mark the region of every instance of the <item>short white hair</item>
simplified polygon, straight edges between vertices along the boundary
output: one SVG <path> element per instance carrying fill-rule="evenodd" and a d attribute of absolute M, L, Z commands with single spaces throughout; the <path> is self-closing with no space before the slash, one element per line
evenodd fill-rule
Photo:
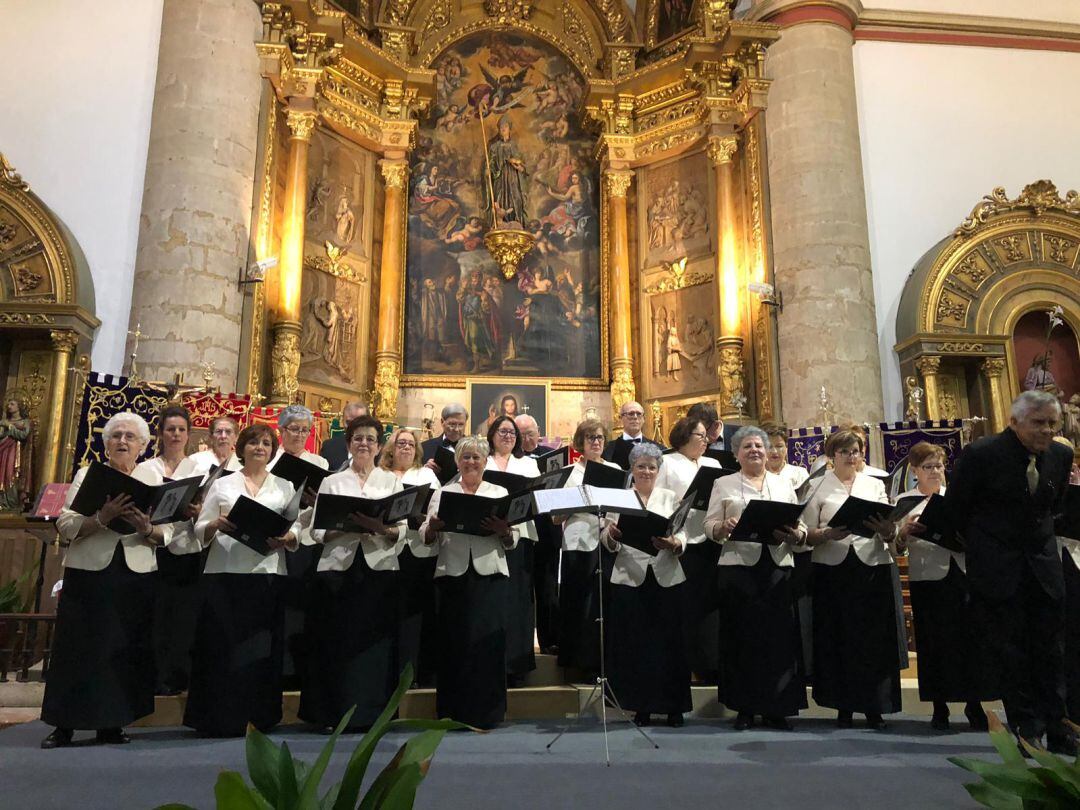
<path fill-rule="evenodd" d="M 295 404 L 291 404 L 281 411 L 278 418 L 278 427 L 282 429 L 286 427 L 293 422 L 302 421 L 307 421 L 309 425 L 313 423 L 314 419 L 312 411 L 303 405 Z"/>
<path fill-rule="evenodd" d="M 442 421 L 445 421 L 451 417 L 457 415 L 461 416 L 467 420 L 468 418 L 468 412 L 464 405 L 457 403 L 451 403 L 443 407 L 441 414 Z"/>
<path fill-rule="evenodd" d="M 141 443 L 145 445 L 149 443 L 150 437 L 150 430 L 146 421 L 136 413 L 130 412 L 120 412 L 109 418 L 102 431 L 103 440 L 108 441 L 121 425 L 130 424 L 134 426 Z"/>
<path fill-rule="evenodd" d="M 1059 400 L 1051 393 L 1044 391 L 1033 391 L 1023 391 L 1013 402 L 1011 408 L 1011 416 L 1019 422 L 1025 421 L 1035 412 L 1049 408 L 1053 408 L 1060 417 L 1061 407 Z"/>
<path fill-rule="evenodd" d="M 535 418 L 527 414 L 520 414 L 514 417 L 515 423 L 520 431 L 528 427 L 532 427 L 539 430 L 539 425 Z"/>
<path fill-rule="evenodd" d="M 490 455 L 490 448 L 486 438 L 479 436 L 466 436 L 457 442 L 455 449 L 455 461 L 460 462 L 461 458 L 465 452 L 472 451 L 483 457 Z"/>

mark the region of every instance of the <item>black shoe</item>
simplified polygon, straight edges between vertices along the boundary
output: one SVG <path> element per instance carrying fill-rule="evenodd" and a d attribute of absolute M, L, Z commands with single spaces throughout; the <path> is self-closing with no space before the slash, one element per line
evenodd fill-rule
<path fill-rule="evenodd" d="M 1078 742 L 1076 736 L 1070 733 L 1066 732 L 1059 734 L 1047 734 L 1046 743 L 1046 749 L 1051 753 L 1069 757 L 1076 757 L 1078 754 Z"/>
<path fill-rule="evenodd" d="M 522 688 L 525 684 L 525 675 L 515 674 L 509 675 L 506 676 L 507 688 Z"/>
<path fill-rule="evenodd" d="M 793 727 L 786 717 L 780 716 L 765 716 L 763 719 L 763 725 L 764 725 L 775 730 L 788 731 L 792 731 Z"/>
<path fill-rule="evenodd" d="M 667 714 L 667 726 L 674 728 L 679 728 L 683 727 L 685 723 L 683 714 L 679 712 Z"/>
<path fill-rule="evenodd" d="M 642 727 L 651 725 L 651 717 L 649 713 L 645 712 L 636 712 L 633 718 L 633 721 L 636 726 Z"/>
<path fill-rule="evenodd" d="M 931 728 L 938 731 L 946 731 L 950 730 L 950 721 L 948 713 L 943 715 L 935 713 L 931 720 Z"/>
<path fill-rule="evenodd" d="M 102 744 L 116 745 L 127 744 L 131 742 L 130 737 L 126 734 L 122 728 L 102 729 L 96 732 L 96 739 L 97 743 Z"/>
<path fill-rule="evenodd" d="M 742 731 L 750 729 L 753 725 L 754 721 L 754 716 L 748 713 L 740 712 L 735 719 L 733 727 L 737 731 Z"/>
<path fill-rule="evenodd" d="M 969 702 L 965 708 L 965 713 L 972 731 L 976 731 L 985 732 L 989 730 L 988 720 L 986 714 L 979 703 L 975 702 Z"/>
<path fill-rule="evenodd" d="M 869 729 L 877 731 L 881 731 L 886 729 L 887 725 L 880 714 L 866 714 L 866 724 Z"/>
<path fill-rule="evenodd" d="M 837 727 L 843 729 L 849 729 L 853 727 L 853 712 L 840 711 L 838 714 L 836 722 Z"/>
<path fill-rule="evenodd" d="M 40 743 L 41 748 L 47 750 L 69 746 L 72 742 L 73 734 L 73 730 L 57 727 L 45 738 Z"/>

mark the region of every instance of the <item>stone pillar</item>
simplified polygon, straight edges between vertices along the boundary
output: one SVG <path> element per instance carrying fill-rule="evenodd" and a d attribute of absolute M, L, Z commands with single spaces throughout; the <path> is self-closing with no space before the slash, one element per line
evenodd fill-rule
<path fill-rule="evenodd" d="M 633 170 L 608 168 L 602 173 L 605 186 L 607 237 L 609 241 L 610 301 L 609 330 L 612 412 L 618 414 L 625 403 L 636 400 L 636 390 L 633 374 L 633 357 L 631 323 L 630 274 L 627 208 L 627 194 L 633 178 Z"/>
<path fill-rule="evenodd" d="M 742 307 L 736 233 L 737 203 L 734 158 L 738 148 L 737 135 L 710 136 L 707 146 L 707 155 L 714 169 L 714 183 L 716 198 L 716 218 L 713 226 L 718 239 L 718 256 L 716 282 L 720 320 L 720 333 L 716 341 L 718 363 L 717 370 L 720 395 L 719 405 L 721 418 L 737 418 L 744 415 L 746 381 L 743 355 L 744 345 L 740 324 L 740 314 Z"/>
<path fill-rule="evenodd" d="M 271 369 L 272 379 L 271 405 L 285 405 L 293 403 L 299 388 L 298 375 L 301 360 L 299 347 L 301 334 L 300 311 L 300 296 L 302 280 L 306 206 L 308 154 L 317 116 L 315 112 L 305 109 L 290 109 L 286 115 L 290 134 L 282 217 L 282 234 L 278 271 L 278 297 L 275 321 L 272 327 Z"/>
<path fill-rule="evenodd" d="M 939 376 L 941 360 L 941 356 L 925 356 L 916 361 L 915 365 L 922 378 L 925 395 L 926 415 L 927 420 L 938 420 L 942 418 L 941 410 Z"/>
<path fill-rule="evenodd" d="M 382 159 L 379 164 L 384 180 L 384 195 L 377 349 L 373 390 L 376 417 L 384 421 L 393 421 L 396 416 L 399 391 L 402 352 L 401 341 L 402 285 L 406 207 L 405 196 L 409 167 L 404 156 Z"/>
<path fill-rule="evenodd" d="M 69 390 L 69 375 L 72 357 L 78 344 L 79 338 L 76 332 L 60 329 L 50 331 L 53 353 L 52 376 L 45 423 L 39 427 L 39 435 L 43 438 L 45 446 L 39 456 L 43 462 L 38 484 L 66 481 L 67 471 L 59 468 L 59 462 L 64 452 L 64 437 L 65 411 Z"/>
<path fill-rule="evenodd" d="M 194 378 L 205 360 L 216 364 L 215 382 L 227 390 L 234 390 L 238 365 L 243 296 L 237 285 L 239 270 L 247 264 L 256 157 L 261 81 L 254 42 L 262 36 L 259 7 L 250 0 L 164 0 L 158 63 L 130 315 L 131 328 L 140 323 L 139 359 L 141 375 L 150 380 L 169 380 L 178 372 Z"/>
<path fill-rule="evenodd" d="M 862 7 L 857 0 L 768 0 L 755 6 L 754 17 L 784 25 L 782 37 L 767 51 L 766 72 L 771 81 L 767 126 L 775 282 L 784 297 L 784 310 L 778 316 L 779 362 L 786 422 L 793 425 L 814 424 L 822 384 L 834 402 L 842 403 L 838 417 L 877 423 L 883 416 L 880 362 L 877 336 L 852 53 L 852 28 Z"/>
<path fill-rule="evenodd" d="M 1006 400 L 1002 379 L 1002 375 L 1005 370 L 1005 360 L 1001 358 L 988 358 L 981 364 L 981 369 L 989 384 L 991 408 L 991 426 L 994 433 L 1002 432 L 1009 423 L 1009 413 L 1011 402 Z"/>

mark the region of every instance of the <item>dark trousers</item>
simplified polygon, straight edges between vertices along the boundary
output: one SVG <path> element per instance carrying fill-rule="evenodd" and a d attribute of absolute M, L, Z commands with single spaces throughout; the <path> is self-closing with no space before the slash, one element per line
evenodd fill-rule
<path fill-rule="evenodd" d="M 532 571 L 536 616 L 536 633 L 540 648 L 545 650 L 558 644 L 559 607 L 558 586 L 560 539 L 548 516 L 538 516 L 535 523 L 538 535 L 538 540 L 535 545 Z"/>
<path fill-rule="evenodd" d="M 1016 593 L 1009 598 L 995 600 L 981 593 L 973 593 L 973 610 L 981 628 L 992 660 L 1000 667 L 1000 680 L 1007 719 L 1014 732 L 1029 740 L 1038 739 L 1047 731 L 1053 734 L 1061 733 L 1062 720 L 1065 716 L 1064 639 L 1064 603 L 1048 595 L 1030 571 L 1026 570 Z"/>
<path fill-rule="evenodd" d="M 1065 669 L 1068 715 L 1073 722 L 1080 724 L 1080 570 L 1067 551 L 1063 561 L 1066 594 L 1065 613 L 1068 618 L 1065 633 Z"/>

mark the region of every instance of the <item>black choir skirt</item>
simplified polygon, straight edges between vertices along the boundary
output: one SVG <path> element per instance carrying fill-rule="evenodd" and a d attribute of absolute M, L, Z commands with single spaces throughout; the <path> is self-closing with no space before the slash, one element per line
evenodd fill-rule
<path fill-rule="evenodd" d="M 402 670 L 407 662 L 413 665 L 414 682 L 421 686 L 428 686 L 434 682 L 437 653 L 437 634 L 434 575 L 438 557 L 415 557 L 407 544 L 399 555 L 399 585 L 400 607 L 398 647 L 398 668 Z"/>
<path fill-rule="evenodd" d="M 763 548 L 759 561 L 753 566 L 718 566 L 718 585 L 720 616 L 719 645 L 721 662 L 718 687 L 719 702 L 734 711 L 770 717 L 790 716 L 807 707 L 805 676 L 801 668 L 801 641 L 791 586 L 793 568 L 777 567 L 767 548 Z"/>
<path fill-rule="evenodd" d="M 457 720 L 478 728 L 489 729 L 498 726 L 505 717 L 507 702 L 505 667 L 506 662 L 505 617 L 507 578 L 501 575 L 482 576 L 471 566 L 461 576 L 446 576 L 436 578 L 438 614 L 439 646 L 436 697 L 437 717 Z"/>
<path fill-rule="evenodd" d="M 515 548 L 506 551 L 506 557 L 509 573 L 507 588 L 506 625 L 506 648 L 507 654 L 506 671 L 508 675 L 521 676 L 536 669 L 534 644 L 535 630 L 535 615 L 533 603 L 533 572 L 535 545 L 534 541 L 521 538 Z"/>
<path fill-rule="evenodd" d="M 177 555 L 164 548 L 158 548 L 156 555 L 158 570 L 158 584 L 154 615 L 154 646 L 158 690 L 165 692 L 181 691 L 187 688 L 190 674 L 190 662 L 202 597 L 200 578 L 208 552 Z"/>
<path fill-rule="evenodd" d="M 851 547 L 842 564 L 833 566 L 815 563 L 813 576 L 814 624 L 814 654 L 813 698 L 818 705 L 848 712 L 883 714 L 901 711 L 901 702 L 897 629 L 892 573 L 889 565 L 867 566 L 859 560 Z"/>
<path fill-rule="evenodd" d="M 283 661 L 283 688 L 288 691 L 302 690 L 305 677 L 310 668 L 307 662 L 310 644 L 305 631 L 307 617 L 313 595 L 315 572 L 324 546 L 316 544 L 300 544 L 296 550 L 285 555 L 287 573 L 282 582 L 284 656 Z"/>
<path fill-rule="evenodd" d="M 561 554 L 559 590 L 559 645 L 558 666 L 572 668 L 591 673 L 599 670 L 600 632 L 599 625 L 601 590 L 597 575 L 598 555 L 596 551 L 573 551 L 563 550 Z"/>
<path fill-rule="evenodd" d="M 791 577 L 791 590 L 799 626 L 801 663 L 802 671 L 808 680 L 812 677 L 813 669 L 813 615 L 812 582 L 813 571 L 812 554 L 808 552 L 794 553 L 794 566 Z"/>
<path fill-rule="evenodd" d="M 153 625 L 156 573 L 137 574 L 127 568 L 121 544 L 118 543 L 110 564 L 100 572 L 65 567 L 57 612 L 51 663 L 47 674 L 41 717 L 46 724 L 67 729 L 97 730 L 122 727 L 154 711 L 154 681 Z"/>
<path fill-rule="evenodd" d="M 989 661 L 974 622 L 966 577 L 953 560 L 946 577 L 935 581 L 910 581 L 909 586 L 918 659 L 919 697 L 926 702 L 961 702 L 995 700 L 999 696 L 994 688 L 992 675 L 994 668 Z"/>
<path fill-rule="evenodd" d="M 618 584 L 611 585 L 610 613 L 611 619 L 607 629 L 608 671 L 612 690 L 623 708 L 631 711 L 662 714 L 682 713 L 692 710 L 689 669 L 686 663 L 681 628 L 683 603 L 682 584 L 666 588 L 659 586 L 650 566 L 642 585 L 636 587 Z"/>
<path fill-rule="evenodd" d="M 314 725 L 336 727 L 349 708 L 356 706 L 348 727 L 349 732 L 366 729 L 378 718 L 396 687 L 399 679 L 398 642 L 399 571 L 371 571 L 359 549 L 351 566 L 346 571 L 326 571 L 315 574 L 312 599 L 305 630 L 309 645 L 308 665 L 298 711 L 299 718 Z"/>
<path fill-rule="evenodd" d="M 282 592 L 284 577 L 268 574 L 203 574 L 204 600 L 197 628 L 189 690 L 183 723 L 209 736 L 244 736 L 249 722 L 261 731 L 268 731 L 280 722 L 282 712 L 283 618 Z"/>
<path fill-rule="evenodd" d="M 716 572 L 718 559 L 722 549 L 718 543 L 707 541 L 688 545 L 679 560 L 687 578 L 683 588 L 684 608 L 684 639 L 687 663 L 698 678 L 712 682 L 719 668 L 719 616 Z"/>
<path fill-rule="evenodd" d="M 1067 618 L 1065 629 L 1065 674 L 1068 716 L 1075 723 L 1080 723 L 1080 618 L 1080 572 L 1072 558 L 1066 550 L 1063 561 L 1065 588 L 1065 614 Z"/>

